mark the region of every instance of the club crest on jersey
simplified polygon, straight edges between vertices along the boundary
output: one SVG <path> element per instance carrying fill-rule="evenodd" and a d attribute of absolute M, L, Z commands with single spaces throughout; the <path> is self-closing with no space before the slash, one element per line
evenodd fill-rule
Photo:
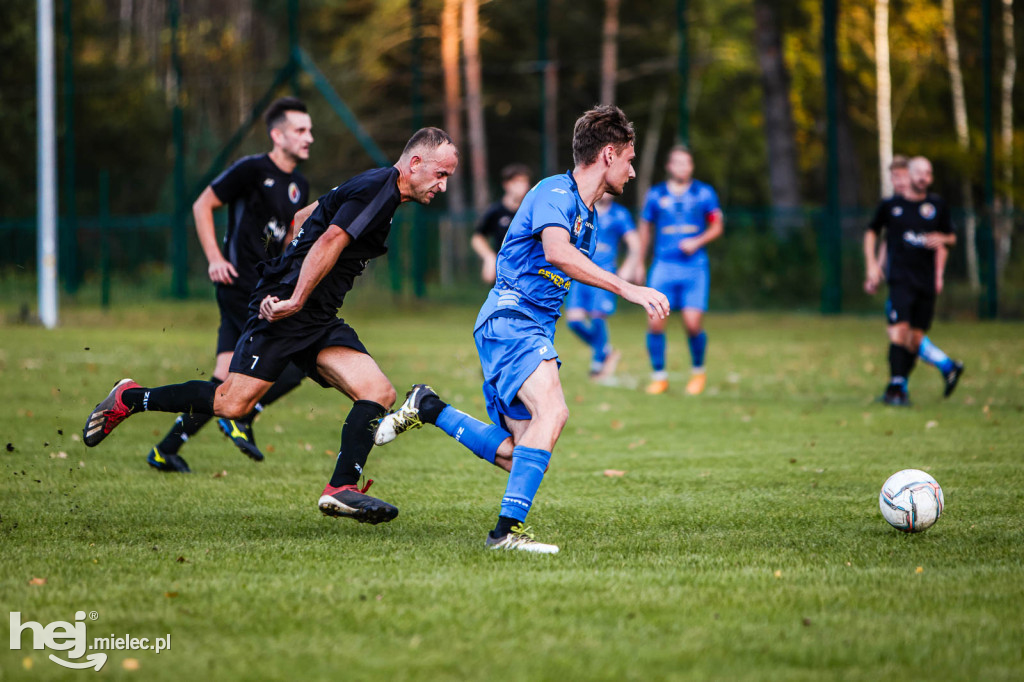
<path fill-rule="evenodd" d="M 900 206 L 894 206 L 891 212 L 892 216 L 897 217 L 901 216 L 903 213 L 903 208 Z"/>
<path fill-rule="evenodd" d="M 300 197 L 300 192 L 298 187 L 296 183 L 293 182 L 288 185 L 288 197 L 290 201 L 294 204 L 299 202 Z"/>
<path fill-rule="evenodd" d="M 936 208 L 931 202 L 925 202 L 920 205 L 919 212 L 922 218 L 929 220 L 935 216 L 936 212 Z"/>
<path fill-rule="evenodd" d="M 583 226 L 583 222 L 581 217 L 577 216 L 574 224 L 573 231 L 573 236 L 577 237 L 579 236 Z"/>

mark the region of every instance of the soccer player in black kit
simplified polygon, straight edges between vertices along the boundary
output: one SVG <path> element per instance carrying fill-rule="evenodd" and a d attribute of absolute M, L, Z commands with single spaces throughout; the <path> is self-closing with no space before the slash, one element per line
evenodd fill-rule
<path fill-rule="evenodd" d="M 325 515 L 345 517 L 375 524 L 392 520 L 399 513 L 396 507 L 366 494 L 370 481 L 361 490 L 357 486 L 374 440 L 375 424 L 395 402 L 395 390 L 360 341 L 355 331 L 337 315 L 345 296 L 370 259 L 383 255 L 394 212 L 406 200 L 428 205 L 435 195 L 446 190 L 447 180 L 458 164 L 458 153 L 449 136 L 438 128 L 425 128 L 413 134 L 396 165 L 365 171 L 327 193 L 296 216 L 296 224 L 301 226 L 282 255 L 262 266 L 262 277 L 250 300 L 248 320 L 233 355 L 227 379 L 221 384 L 201 381 L 144 389 L 130 379 L 122 379 L 88 417 L 83 433 L 86 446 L 96 446 L 123 420 L 139 411 L 192 412 L 236 419 L 249 413 L 291 361 L 322 386 L 336 388 L 355 402 L 341 429 L 341 445 L 334 473 L 317 502 Z"/>
<path fill-rule="evenodd" d="M 481 216 L 474 230 L 474 234 L 471 240 L 471 246 L 482 262 L 481 271 L 481 278 L 485 283 L 494 284 L 496 275 L 496 258 L 512 220 L 524 197 L 530 189 L 530 169 L 523 164 L 511 164 L 502 169 L 501 175 L 502 179 L 503 195 L 500 200 L 491 204 Z"/>
<path fill-rule="evenodd" d="M 308 182 L 296 169 L 298 163 L 308 159 L 310 146 L 313 141 L 311 119 L 303 102 L 293 97 L 284 97 L 273 102 L 263 114 L 273 148 L 269 153 L 241 158 L 221 174 L 203 191 L 193 205 L 193 214 L 200 243 L 209 263 L 208 272 L 211 281 L 215 283 L 221 320 L 218 334 L 213 382 L 219 383 L 226 379 L 233 351 L 248 317 L 249 299 L 259 280 L 257 265 L 281 254 L 295 212 L 308 203 Z M 265 458 L 256 445 L 252 429 L 252 420 L 264 407 L 299 385 L 303 377 L 302 371 L 292 365 L 279 379 L 250 413 L 237 419 L 220 418 L 217 425 L 243 453 L 256 462 Z M 183 444 L 213 417 L 209 414 L 185 412 L 179 415 L 170 431 L 148 454 L 147 462 L 159 471 L 189 473 L 189 465 L 178 453 Z M 228 205 L 228 224 L 222 247 L 216 240 L 213 211 Z"/>
<path fill-rule="evenodd" d="M 866 270 L 865 288 L 872 292 L 884 278 L 889 282 L 887 313 L 890 344 L 889 349 L 890 381 L 881 400 L 887 404 L 899 406 L 909 405 L 907 382 L 916 360 L 921 341 L 931 324 L 937 295 L 943 288 L 943 268 L 936 265 L 945 261 L 944 248 L 954 245 L 956 240 L 948 207 L 941 197 L 927 192 L 932 180 L 932 166 L 925 157 L 915 157 L 909 164 L 910 185 L 902 196 L 898 194 L 880 203 L 864 239 Z M 884 276 L 877 258 L 877 240 L 883 229 L 885 233 L 888 273 Z"/>

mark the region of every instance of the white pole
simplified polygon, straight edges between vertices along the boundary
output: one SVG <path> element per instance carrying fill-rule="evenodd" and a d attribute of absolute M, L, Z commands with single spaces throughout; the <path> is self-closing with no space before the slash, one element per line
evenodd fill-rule
<path fill-rule="evenodd" d="M 58 323 L 57 306 L 57 214 L 56 169 L 54 17 L 53 0 L 38 0 L 37 65 L 37 131 L 38 135 L 37 184 L 38 211 L 37 270 L 40 319 L 46 328 L 54 328 Z"/>

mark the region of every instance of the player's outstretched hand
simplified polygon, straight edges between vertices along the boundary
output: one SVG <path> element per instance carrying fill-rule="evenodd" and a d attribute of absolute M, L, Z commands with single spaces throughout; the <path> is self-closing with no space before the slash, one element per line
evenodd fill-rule
<path fill-rule="evenodd" d="M 701 247 L 700 241 L 696 238 L 689 238 L 679 241 L 679 247 L 682 252 L 687 255 L 692 255 L 698 251 Z"/>
<path fill-rule="evenodd" d="M 623 298 L 632 303 L 639 305 L 644 308 L 650 320 L 659 319 L 664 319 L 669 315 L 670 309 L 669 303 L 667 297 L 663 294 L 655 289 L 641 286 L 632 285 L 623 294 Z"/>
<path fill-rule="evenodd" d="M 941 294 L 944 288 L 944 277 L 942 273 L 937 273 L 935 281 L 935 291 L 936 295 Z"/>
<path fill-rule="evenodd" d="M 208 270 L 208 274 L 211 281 L 215 283 L 226 284 L 232 284 L 234 280 L 238 275 L 237 271 L 231 263 L 225 259 L 210 263 Z"/>
<path fill-rule="evenodd" d="M 880 284 L 884 276 L 881 268 L 877 266 L 873 268 L 869 267 L 864 284 L 864 291 L 873 296 L 877 291 Z"/>
<path fill-rule="evenodd" d="M 259 315 L 260 318 L 273 322 L 293 315 L 301 309 L 302 305 L 290 299 L 281 301 L 278 297 L 267 295 L 260 304 Z"/>

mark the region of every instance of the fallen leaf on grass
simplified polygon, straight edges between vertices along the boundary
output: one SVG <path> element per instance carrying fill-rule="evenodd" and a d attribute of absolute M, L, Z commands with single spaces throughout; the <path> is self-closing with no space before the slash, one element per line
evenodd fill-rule
<path fill-rule="evenodd" d="M 22 661 L 23 668 L 26 670 L 32 670 L 34 663 L 31 657 L 25 657 Z"/>
<path fill-rule="evenodd" d="M 135 671 L 139 669 L 140 665 L 138 659 L 132 658 L 126 658 L 122 663 L 123 669 L 130 671 Z"/>
<path fill-rule="evenodd" d="M 928 430 L 938 427 L 938 422 L 934 420 L 929 420 L 925 425 L 925 429 Z"/>
<path fill-rule="evenodd" d="M 175 598 L 177 597 L 179 593 L 177 592 L 165 592 L 164 594 L 165 598 Z"/>
<path fill-rule="evenodd" d="M 39 586 L 47 584 L 47 579 L 45 578 L 34 577 L 29 580 L 29 585 L 35 586 Z"/>
<path fill-rule="evenodd" d="M 802 619 L 802 623 L 805 627 L 809 627 L 811 625 L 811 621 L 809 618 L 805 617 Z"/>
<path fill-rule="evenodd" d="M 609 477 L 621 477 L 625 475 L 626 471 L 622 470 L 610 469 L 606 469 L 603 473 L 604 476 Z"/>
<path fill-rule="evenodd" d="M 184 556 L 180 556 L 175 560 L 179 563 L 185 563 L 188 561 Z"/>
<path fill-rule="evenodd" d="M 775 570 L 774 573 L 774 577 L 776 578 L 780 578 L 782 577 L 782 573 L 781 570 Z"/>
<path fill-rule="evenodd" d="M 923 573 L 923 567 L 919 566 L 915 569 L 915 573 L 919 574 Z"/>
<path fill-rule="evenodd" d="M 620 420 L 615 419 L 617 420 L 612 420 L 610 424 L 611 428 L 615 430 L 622 429 L 624 425 L 624 423 Z"/>
<path fill-rule="evenodd" d="M 222 470 L 222 471 L 213 474 L 211 478 L 221 478 L 225 477 L 229 474 L 226 470 Z"/>

